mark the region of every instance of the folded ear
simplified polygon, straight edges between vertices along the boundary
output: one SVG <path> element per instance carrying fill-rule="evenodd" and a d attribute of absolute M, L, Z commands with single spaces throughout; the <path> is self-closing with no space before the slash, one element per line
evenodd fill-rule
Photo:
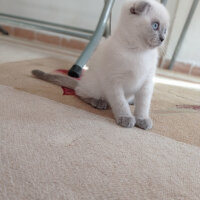
<path fill-rule="evenodd" d="M 150 3 L 149 3 L 145 1 L 139 1 L 135 3 L 130 9 L 130 11 L 132 14 L 139 15 L 148 13 L 149 10 L 151 6 Z"/>

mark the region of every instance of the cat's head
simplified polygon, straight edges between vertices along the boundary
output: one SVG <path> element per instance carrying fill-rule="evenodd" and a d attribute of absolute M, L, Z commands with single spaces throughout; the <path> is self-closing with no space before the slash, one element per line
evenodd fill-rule
<path fill-rule="evenodd" d="M 124 40 L 128 43 L 129 46 L 133 45 L 143 49 L 150 49 L 155 48 L 163 44 L 163 43 L 166 38 L 169 25 L 169 15 L 167 9 L 161 4 L 155 0 L 129 0 L 124 6 L 122 10 L 121 18 L 120 23 L 120 31 Z"/>

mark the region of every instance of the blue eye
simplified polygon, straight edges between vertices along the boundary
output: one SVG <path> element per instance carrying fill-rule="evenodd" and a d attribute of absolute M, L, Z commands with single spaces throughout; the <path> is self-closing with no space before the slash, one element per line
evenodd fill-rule
<path fill-rule="evenodd" d="M 159 29 L 159 23 L 158 22 L 154 22 L 152 25 L 153 30 L 155 30 L 155 31 Z"/>

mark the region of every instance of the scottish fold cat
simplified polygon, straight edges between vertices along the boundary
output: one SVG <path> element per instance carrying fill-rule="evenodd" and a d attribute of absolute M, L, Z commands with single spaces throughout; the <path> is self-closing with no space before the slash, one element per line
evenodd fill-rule
<path fill-rule="evenodd" d="M 82 79 L 78 81 L 70 77 L 48 74 L 38 70 L 33 70 L 32 74 L 39 78 L 52 83 L 74 89 L 76 93 L 82 100 L 98 109 L 106 109 L 110 106 L 113 113 L 117 124 L 123 127 L 130 128 L 136 126 L 146 130 L 152 128 L 152 121 L 149 116 L 150 107 L 154 84 L 153 83 L 153 77 L 154 77 L 158 60 L 158 47 L 162 44 L 166 37 L 167 31 L 169 24 L 169 15 L 165 7 L 155 0 L 129 0 L 123 5 L 119 22 L 115 31 L 111 36 L 100 44 L 87 64 L 89 66 L 89 70 L 83 73 Z M 134 100 L 135 107 L 134 114 L 132 114 L 129 104 L 133 103 Z"/>

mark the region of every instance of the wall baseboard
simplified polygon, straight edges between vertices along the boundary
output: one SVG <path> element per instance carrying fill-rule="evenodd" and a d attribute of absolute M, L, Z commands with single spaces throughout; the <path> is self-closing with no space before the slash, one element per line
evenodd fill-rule
<path fill-rule="evenodd" d="M 42 32 L 35 30 L 26 29 L 12 26 L 5 25 L 1 26 L 7 31 L 8 31 L 9 35 L 25 39 L 35 41 L 37 41 L 54 45 L 62 47 L 71 48 L 81 50 L 85 49 L 87 42 L 82 41 L 77 39 L 73 39 L 64 37 L 61 35 L 54 35 L 47 32 Z"/>
<path fill-rule="evenodd" d="M 173 71 L 182 73 L 191 75 L 196 76 L 200 76 L 200 66 L 193 66 L 193 65 L 181 62 L 175 62 L 174 66 Z M 162 68 L 164 69 L 168 69 L 170 62 L 170 60 L 165 60 Z"/>

